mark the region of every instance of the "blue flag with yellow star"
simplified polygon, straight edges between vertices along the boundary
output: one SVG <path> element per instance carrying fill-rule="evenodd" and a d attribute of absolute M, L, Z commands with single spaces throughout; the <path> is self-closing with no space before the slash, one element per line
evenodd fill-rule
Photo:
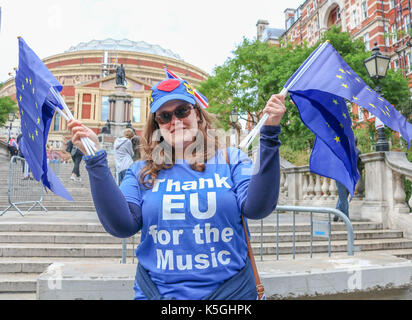
<path fill-rule="evenodd" d="M 299 110 L 300 116 L 303 122 L 316 136 L 315 143 L 310 158 L 309 166 L 311 171 L 315 173 L 338 181 L 345 185 L 348 191 L 353 195 L 356 184 L 360 177 L 357 167 L 357 154 L 355 140 L 351 125 L 351 119 L 347 109 L 345 100 L 329 93 L 325 93 L 313 90 L 302 92 L 291 93 L 291 97 Z"/>
<path fill-rule="evenodd" d="M 326 43 L 315 51 L 310 57 L 317 55 L 309 64 L 310 56 L 288 81 L 285 85 L 299 111 L 302 122 L 317 136 L 310 159 L 310 168 L 312 172 L 337 180 L 346 186 L 352 197 L 359 175 L 356 165 L 356 151 L 353 132 L 351 128 L 351 122 L 346 106 L 345 99 L 361 106 L 377 117 L 387 126 L 393 130 L 401 133 L 402 137 L 407 141 L 409 149 L 412 132 L 412 125 L 386 100 L 369 87 L 349 66 L 330 44 Z M 297 74 L 305 68 L 304 72 Z"/>
<path fill-rule="evenodd" d="M 16 98 L 18 103 L 21 121 L 22 138 L 19 146 L 33 174 L 34 178 L 38 181 L 42 181 L 43 185 L 56 194 L 68 200 L 73 201 L 71 196 L 54 173 L 47 165 L 46 147 L 48 134 L 50 126 L 55 110 L 46 102 L 52 100 L 50 91 L 51 87 L 60 92 L 63 88 L 44 64 L 20 36 L 19 41 L 19 64 L 15 79 L 16 91 Z"/>

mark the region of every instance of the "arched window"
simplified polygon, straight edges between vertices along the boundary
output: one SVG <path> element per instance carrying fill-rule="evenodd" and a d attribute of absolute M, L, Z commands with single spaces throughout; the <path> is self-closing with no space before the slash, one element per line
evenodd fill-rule
<path fill-rule="evenodd" d="M 109 110 L 110 106 L 109 101 L 109 97 L 107 96 L 102 96 L 101 116 L 101 121 L 107 121 L 109 117 Z"/>
<path fill-rule="evenodd" d="M 60 129 L 60 114 L 56 112 L 54 120 L 54 124 L 53 129 L 55 131 L 59 131 Z"/>
<path fill-rule="evenodd" d="M 133 101 L 133 117 L 132 122 L 140 122 L 141 99 L 139 98 L 134 98 Z"/>

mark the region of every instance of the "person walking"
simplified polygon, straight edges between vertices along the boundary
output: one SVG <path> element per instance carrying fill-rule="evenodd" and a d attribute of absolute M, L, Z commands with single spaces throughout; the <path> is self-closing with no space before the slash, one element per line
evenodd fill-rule
<path fill-rule="evenodd" d="M 18 145 L 16 140 L 13 136 L 9 138 L 8 145 L 8 149 L 10 153 L 10 157 L 17 156 L 18 154 Z"/>
<path fill-rule="evenodd" d="M 70 152 L 73 163 L 74 164 L 72 172 L 70 179 L 76 182 L 81 182 L 80 171 L 80 164 L 82 160 L 82 158 L 84 154 L 77 146 L 73 144 L 72 139 L 69 139 L 66 144 L 66 152 Z"/>
<path fill-rule="evenodd" d="M 131 139 L 134 137 L 134 133 L 132 129 L 128 128 L 123 131 L 123 136 L 116 139 L 114 143 L 114 152 L 115 158 L 116 172 L 118 176 L 118 184 L 120 185 L 127 171 L 133 163 L 133 158 L 134 154 L 133 147 Z"/>
<path fill-rule="evenodd" d="M 349 214 L 349 204 L 348 200 L 349 192 L 345 186 L 343 184 L 336 180 L 336 184 L 338 193 L 338 198 L 336 206 L 336 209 L 340 210 L 342 212 L 350 219 Z M 357 148 L 358 139 L 355 135 L 356 154 L 357 158 L 357 167 L 360 174 L 362 174 L 361 165 L 362 167 L 362 162 L 360 158 L 361 151 Z M 335 215 L 333 219 L 334 222 L 343 221 L 339 217 Z"/>
<path fill-rule="evenodd" d="M 140 139 L 138 135 L 134 135 L 132 139 L 131 140 L 133 148 L 134 155 L 133 156 L 133 161 L 136 161 L 140 159 Z"/>
<path fill-rule="evenodd" d="M 94 156 L 84 156 L 89 177 L 92 196 L 100 222 L 108 233 L 120 238 L 127 238 L 141 231 L 141 241 L 136 251 L 138 263 L 134 286 L 134 299 L 257 299 L 256 283 L 249 258 L 242 216 L 248 219 L 261 219 L 272 213 L 277 204 L 280 183 L 279 136 L 281 131 L 280 122 L 286 110 L 282 95 L 271 96 L 262 112 L 270 116 L 260 131 L 259 161 L 254 165 L 245 153 L 236 148 L 219 145 L 219 135 L 212 126 L 211 115 L 196 102 L 193 89 L 185 80 L 169 79 L 153 85 L 150 97 L 150 111 L 141 140 L 142 160 L 135 162 L 127 172 L 120 187 L 115 182 L 108 166 L 106 152 L 102 150 L 95 133 L 77 120 L 70 120 L 68 124 L 73 143 L 84 151 L 80 139 L 87 136 L 95 143 L 98 150 Z"/>
<path fill-rule="evenodd" d="M 24 159 L 24 161 L 22 161 L 22 164 L 23 180 L 33 180 L 32 174 L 29 166 L 22 151 L 21 145 L 21 139 L 23 138 L 23 134 L 21 133 L 17 136 L 18 154 L 19 157 Z"/>

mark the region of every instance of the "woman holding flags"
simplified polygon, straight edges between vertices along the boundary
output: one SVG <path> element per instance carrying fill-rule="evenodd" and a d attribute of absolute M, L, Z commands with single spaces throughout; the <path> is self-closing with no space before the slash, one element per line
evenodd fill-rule
<path fill-rule="evenodd" d="M 93 155 L 84 157 L 89 175 L 91 190 L 98 216 L 106 231 L 114 236 L 122 238 L 130 237 L 141 230 L 141 242 L 135 253 L 139 261 L 134 288 L 136 299 L 254 299 L 258 296 L 247 245 L 242 216 L 251 219 L 262 219 L 271 213 L 277 205 L 280 178 L 279 147 L 280 122 L 286 110 L 283 101 L 283 95 L 274 95 L 268 100 L 263 112 L 268 117 L 261 131 L 258 160 L 254 167 L 248 156 L 236 148 L 221 148 L 210 117 L 197 101 L 193 89 L 187 82 L 180 79 L 166 79 L 152 87 L 150 109 L 141 143 L 141 161 L 135 162 L 127 172 L 120 187 L 116 185 L 108 166 L 106 152 L 102 149 L 94 132 L 76 120 L 70 120 L 68 126 L 72 133 L 72 142 L 87 155 L 80 138 L 88 138 L 94 142 L 98 151 Z"/>

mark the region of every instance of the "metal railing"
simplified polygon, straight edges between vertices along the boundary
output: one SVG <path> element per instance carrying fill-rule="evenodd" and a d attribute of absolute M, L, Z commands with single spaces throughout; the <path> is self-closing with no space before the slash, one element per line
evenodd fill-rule
<path fill-rule="evenodd" d="M 295 216 L 297 212 L 305 212 L 310 213 L 310 259 L 313 255 L 313 237 L 319 237 L 328 238 L 328 255 L 331 256 L 331 215 L 339 217 L 346 225 L 347 237 L 347 253 L 349 256 L 353 256 L 355 251 L 360 251 L 360 248 L 354 246 L 354 237 L 353 226 L 349 219 L 344 213 L 337 209 L 324 207 L 314 207 L 292 206 L 282 206 L 278 205 L 275 210 L 276 218 L 276 260 L 279 260 L 279 231 L 280 227 L 279 220 L 279 212 L 293 212 L 292 223 L 292 250 L 293 260 L 296 256 L 296 221 Z M 260 233 L 260 259 L 263 260 L 263 220 L 261 220 Z M 314 220 L 313 213 L 327 214 L 327 220 Z"/>
<path fill-rule="evenodd" d="M 9 205 L 5 210 L 0 213 L 0 217 L 10 209 L 15 208 L 22 217 L 25 214 L 20 210 L 19 205 L 31 205 L 31 207 L 26 211 L 29 212 L 38 204 L 42 210 L 48 211 L 42 204 L 43 198 L 43 187 L 42 183 L 35 180 L 31 175 L 30 170 L 24 158 L 17 156 L 13 156 L 10 161 L 8 188 L 8 199 Z"/>
<path fill-rule="evenodd" d="M 127 238 L 123 238 L 125 239 L 122 239 L 122 250 L 121 248 L 122 253 L 121 262 L 122 264 L 126 264 L 127 260 L 127 243 L 128 239 Z M 133 250 L 132 257 L 132 264 L 134 264 L 135 258 L 135 236 L 137 235 L 132 235 L 134 236 L 130 237 L 132 241 L 132 246 Z M 119 180 L 120 182 L 119 175 L 120 173 L 115 169 L 115 179 L 117 184 L 120 185 Z"/>

